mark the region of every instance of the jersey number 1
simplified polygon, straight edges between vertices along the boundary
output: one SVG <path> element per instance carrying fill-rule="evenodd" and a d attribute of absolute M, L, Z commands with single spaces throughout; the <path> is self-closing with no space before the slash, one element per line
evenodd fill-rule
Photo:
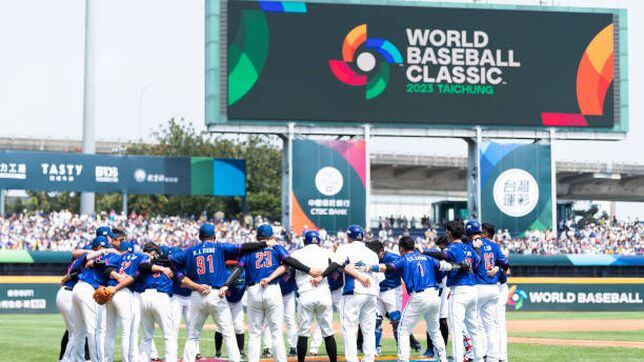
<path fill-rule="evenodd" d="M 197 270 L 197 274 L 202 275 L 206 273 L 205 266 L 204 257 L 199 255 L 196 259 Z M 206 258 L 208 262 L 209 266 L 209 271 L 211 274 L 214 273 L 213 257 L 212 254 L 208 254 Z"/>

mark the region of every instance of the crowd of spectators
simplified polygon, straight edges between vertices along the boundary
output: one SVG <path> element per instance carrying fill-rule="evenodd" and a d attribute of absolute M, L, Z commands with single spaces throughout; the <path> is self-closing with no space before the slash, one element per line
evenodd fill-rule
<path fill-rule="evenodd" d="M 199 225 L 207 221 L 214 223 L 217 231 L 217 239 L 224 242 L 241 243 L 255 240 L 254 226 L 266 222 L 260 217 L 237 220 L 225 220 L 223 215 L 215 214 L 211 219 L 203 215 L 198 218 L 171 216 L 144 217 L 133 213 L 126 217 L 114 212 L 89 216 L 79 215 L 66 211 L 48 213 L 21 214 L 0 218 L 0 249 L 19 249 L 49 251 L 69 250 L 88 244 L 94 236 L 97 227 L 104 225 L 123 230 L 129 239 L 139 245 L 152 241 L 164 245 L 185 247 L 195 242 Z M 558 235 L 550 231 L 527 231 L 520 237 L 512 237 L 507 230 L 499 229 L 494 238 L 504 251 L 510 253 L 547 255 L 566 254 L 607 254 L 644 255 L 644 225 L 637 220 L 618 221 L 613 219 L 589 224 L 580 229 L 572 222 L 565 223 Z M 388 250 L 396 251 L 396 241 L 403 234 L 414 237 L 420 242 L 430 246 L 441 231 L 430 227 L 393 228 L 382 225 L 369 236 L 383 241 Z M 343 231 L 331 232 L 320 230 L 323 246 L 332 248 L 347 241 Z M 275 232 L 291 248 L 297 248 L 302 242 L 294 232 L 288 233 L 277 223 L 273 223 Z"/>

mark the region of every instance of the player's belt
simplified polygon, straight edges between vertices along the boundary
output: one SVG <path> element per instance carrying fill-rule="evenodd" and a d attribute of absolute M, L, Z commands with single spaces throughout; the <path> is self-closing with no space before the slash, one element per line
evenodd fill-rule
<path fill-rule="evenodd" d="M 67 286 L 63 286 L 64 289 L 70 291 L 74 290 L 73 289 L 72 287 Z"/>
<path fill-rule="evenodd" d="M 421 293 L 423 292 L 427 289 L 418 289 L 420 290 L 416 290 L 410 291 L 410 293 L 408 294 Z"/>
<path fill-rule="evenodd" d="M 166 291 L 160 289 L 154 288 L 147 288 L 143 291 L 146 292 L 151 291 L 155 291 L 157 292 L 166 294 L 171 295 L 171 294 Z"/>

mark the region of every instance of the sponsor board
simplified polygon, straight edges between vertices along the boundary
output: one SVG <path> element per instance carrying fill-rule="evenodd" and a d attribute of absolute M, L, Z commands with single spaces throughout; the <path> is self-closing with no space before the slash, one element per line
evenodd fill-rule
<path fill-rule="evenodd" d="M 597 279 L 597 284 L 516 284 L 508 283 L 509 291 L 507 311 L 547 311 L 551 310 L 590 311 L 644 311 L 644 284 L 601 284 L 601 279 Z"/>

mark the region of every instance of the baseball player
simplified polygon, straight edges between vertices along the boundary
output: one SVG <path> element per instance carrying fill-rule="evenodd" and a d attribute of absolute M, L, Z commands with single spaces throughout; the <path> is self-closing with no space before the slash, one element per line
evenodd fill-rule
<path fill-rule="evenodd" d="M 330 273 L 327 277 L 327 283 L 331 292 L 333 307 L 334 311 L 339 314 L 341 319 L 342 301 L 342 291 L 343 283 L 344 279 L 341 271 L 337 270 Z M 319 347 L 323 340 L 321 330 L 318 324 L 317 326 L 316 324 L 310 346 L 310 351 L 311 355 L 316 356 L 318 355 Z"/>
<path fill-rule="evenodd" d="M 173 291 L 173 278 L 163 273 L 153 271 L 152 266 L 157 265 L 165 268 L 169 267 L 168 255 L 162 255 L 160 247 L 154 243 L 146 243 L 143 251 L 148 257 L 139 264 L 140 276 L 140 295 L 141 325 L 142 331 L 141 336 L 140 357 L 142 361 L 150 361 L 151 344 L 154 333 L 155 322 L 160 325 L 163 334 L 165 345 L 165 362 L 173 362 L 177 361 L 177 336 L 174 332 L 174 324 L 170 301 Z"/>
<path fill-rule="evenodd" d="M 499 297 L 497 307 L 497 314 L 499 333 L 499 360 L 503 361 L 507 361 L 507 334 L 505 314 L 509 291 L 506 282 L 506 274 L 510 265 L 502 265 L 499 269 L 499 263 L 495 263 L 496 267 L 492 269 L 497 269 L 496 278 L 498 278 Z M 486 239 L 493 243 L 494 236 L 496 232 L 494 225 L 487 223 L 483 223 L 482 228 Z M 501 252 L 501 253 L 505 258 L 507 263 L 507 256 Z M 500 249 L 496 243 L 496 248 Z"/>
<path fill-rule="evenodd" d="M 192 289 L 182 287 L 180 282 L 175 277 L 173 280 L 173 289 L 170 303 L 172 312 L 173 330 L 173 334 L 178 335 L 180 328 L 182 316 L 186 326 L 188 326 L 190 301 L 190 296 Z M 161 246 L 160 249 L 162 255 L 171 255 L 175 253 L 180 253 L 182 250 L 178 247 L 173 247 Z M 151 350 L 152 348 L 151 355 L 154 355 L 154 341 L 152 341 Z M 185 270 L 180 270 L 178 274 L 185 274 Z"/>
<path fill-rule="evenodd" d="M 225 268 L 225 260 L 235 260 L 244 253 L 261 249 L 267 246 L 267 242 L 249 243 L 240 245 L 214 242 L 215 230 L 213 224 L 202 224 L 199 230 L 199 236 L 200 242 L 182 252 L 173 254 L 170 259 L 174 270 L 185 270 L 186 276 L 179 279 L 184 285 L 192 289 L 186 344 L 184 350 L 183 361 L 190 362 L 194 361 L 198 350 L 198 344 L 203 326 L 208 315 L 212 316 L 217 328 L 222 332 L 228 353 L 228 359 L 236 362 L 240 361 L 240 354 L 235 337 L 230 310 L 225 299 L 219 297 L 218 293 L 220 288 L 224 286 L 228 273 Z M 208 288 L 212 288 L 217 293 L 211 293 Z"/>
<path fill-rule="evenodd" d="M 507 259 L 502 253 L 499 247 L 495 243 L 484 237 L 484 232 L 478 221 L 472 220 L 467 223 L 465 228 L 467 237 L 474 242 L 479 240 L 481 244 L 477 251 L 482 261 L 475 270 L 474 269 L 477 282 L 477 294 L 478 298 L 477 303 L 479 317 L 484 330 L 487 342 L 486 351 L 486 361 L 499 361 L 500 339 L 498 320 L 499 289 L 498 284 L 499 279 L 498 275 L 499 267 L 506 271 L 509 266 Z"/>
<path fill-rule="evenodd" d="M 286 327 L 286 333 L 289 350 L 288 356 L 297 356 L 296 346 L 297 348 L 298 331 L 298 327 L 296 319 L 296 299 L 295 295 L 296 285 L 295 275 L 296 271 L 294 269 L 290 269 L 279 278 L 279 282 L 284 308 L 284 320 Z"/>
<path fill-rule="evenodd" d="M 326 283 L 323 283 L 323 278 L 338 268 L 338 264 L 330 265 L 333 256 L 332 252 L 319 246 L 320 238 L 318 231 L 310 230 L 305 232 L 303 241 L 305 246 L 293 252 L 291 257 L 312 268 L 325 271 L 319 277 L 313 278 L 307 273 L 300 271 L 296 271 L 295 278 L 299 295 L 298 302 L 298 333 L 297 350 L 298 362 L 305 361 L 312 320 L 316 319 L 324 340 L 329 360 L 333 362 L 337 361 L 337 348 L 334 336 L 334 331 L 332 326 L 333 318 L 331 293 Z M 267 285 L 284 272 L 283 267 L 262 281 L 262 285 Z"/>
<path fill-rule="evenodd" d="M 117 324 L 120 324 L 121 332 L 122 362 L 136 361 L 138 357 L 134 354 L 138 349 L 131 350 L 137 341 L 133 340 L 132 332 L 134 319 L 133 316 L 133 301 L 134 279 L 138 274 L 139 264 L 143 259 L 143 255 L 134 253 L 133 243 L 122 241 L 119 245 L 119 249 L 122 253 L 121 257 L 121 261 L 118 273 L 128 279 L 123 283 L 128 287 L 121 289 L 112 296 L 111 300 L 105 304 L 106 312 L 106 325 L 105 358 L 111 362 L 114 358 L 114 347 L 116 339 L 116 332 Z M 107 282 L 107 286 L 115 286 L 119 283 L 115 279 L 111 279 Z"/>
<path fill-rule="evenodd" d="M 483 360 L 485 348 L 484 344 L 485 339 L 478 315 L 477 300 L 476 279 L 473 270 L 477 269 L 481 259 L 470 244 L 463 243 L 461 239 L 464 233 L 463 224 L 454 221 L 447 224 L 447 233 L 449 244 L 445 254 L 448 261 L 459 263 L 465 262 L 472 266 L 472 270 L 460 270 L 448 272 L 447 286 L 450 287 L 449 310 L 448 322 L 450 331 L 457 342 L 465 329 L 472 338 L 474 353 L 474 362 L 478 362 Z M 464 357 L 464 347 L 462 343 L 452 343 L 452 353 L 454 361 L 461 361 Z"/>
<path fill-rule="evenodd" d="M 64 361 L 68 361 L 70 358 L 72 349 L 67 342 L 72 339 L 70 334 L 74 329 L 75 322 L 73 318 L 72 303 L 72 292 L 73 288 L 78 281 L 78 274 L 81 272 L 85 262 L 85 255 L 82 256 L 73 260 L 68 269 L 67 274 L 62 278 L 61 285 L 57 293 L 56 300 L 56 305 L 63 318 L 66 328 L 66 332 L 61 345 L 61 350 L 59 360 Z"/>
<path fill-rule="evenodd" d="M 289 257 L 287 251 L 279 245 L 265 247 L 254 252 L 243 255 L 238 261 L 238 265 L 233 271 L 224 285 L 219 292 L 220 297 L 223 297 L 231 284 L 241 274 L 242 268 L 246 275 L 247 295 L 247 311 L 249 323 L 249 349 L 248 358 L 250 362 L 259 361 L 262 330 L 264 320 L 269 324 L 273 345 L 274 359 L 279 362 L 285 362 L 287 358 L 283 340 L 282 327 L 282 321 L 284 317 L 284 307 L 280 288 L 276 280 L 265 287 L 260 285 L 261 280 L 269 276 L 283 263 L 290 265 L 307 273 L 312 272 L 310 268 Z M 257 227 L 257 239 L 261 242 L 273 239 L 273 231 L 271 226 L 266 223 Z"/>
<path fill-rule="evenodd" d="M 398 343 L 398 337 L 397 330 L 401 317 L 400 306 L 402 297 L 401 284 L 401 276 L 399 271 L 390 271 L 384 273 L 385 279 L 379 284 L 380 290 L 377 302 L 377 307 L 376 332 L 375 336 L 376 342 L 376 355 L 380 356 L 381 352 L 380 342 L 382 334 L 382 321 L 385 316 L 389 317 L 396 343 Z M 384 245 L 381 241 L 374 240 L 366 244 L 369 248 L 378 254 L 381 264 L 388 264 L 393 263 L 402 256 L 384 250 Z M 420 350 L 420 343 L 414 338 L 413 334 L 410 334 L 410 344 L 414 350 Z"/>
<path fill-rule="evenodd" d="M 447 345 L 449 334 L 447 319 L 448 315 L 448 302 L 449 290 L 446 285 L 447 277 L 445 274 L 441 281 L 439 289 L 439 294 L 441 298 L 440 314 L 439 318 L 440 330 L 445 345 Z M 431 337 L 427 331 L 427 348 L 423 356 L 428 357 L 434 357 L 435 354 Z M 436 244 L 440 249 L 446 249 L 448 242 L 446 236 L 442 236 L 437 239 Z"/>
<path fill-rule="evenodd" d="M 344 280 L 342 310 L 343 339 L 345 351 L 345 357 L 348 362 L 358 362 L 357 341 L 358 325 L 362 329 L 364 340 L 363 348 L 364 352 L 363 362 L 373 362 L 375 357 L 375 339 L 376 303 L 379 292 L 379 283 L 384 277 L 382 273 L 366 273 L 355 269 L 353 265 L 367 264 L 374 265 L 379 263 L 378 255 L 363 244 L 364 230 L 359 225 L 350 225 L 347 230 L 348 244 L 341 245 L 336 251 L 333 262 L 342 267 L 344 272 Z"/>
<path fill-rule="evenodd" d="M 455 263 L 451 264 L 443 261 L 439 261 L 416 250 L 414 240 L 406 235 L 399 240 L 399 248 L 401 257 L 396 259 L 391 263 L 375 265 L 367 265 L 360 267 L 365 271 L 379 272 L 383 271 L 401 274 L 410 297 L 404 309 L 398 329 L 399 336 L 398 345 L 398 360 L 404 362 L 409 361 L 410 347 L 409 337 L 420 318 L 425 318 L 427 329 L 434 343 L 440 362 L 447 362 L 445 347 L 439 328 L 440 299 L 438 291 L 438 282 L 443 278 L 443 272 L 454 270 L 469 269 L 469 265 L 465 263 Z"/>
<path fill-rule="evenodd" d="M 243 304 L 242 300 L 245 294 L 246 286 L 245 274 L 243 271 L 238 278 L 230 285 L 228 290 L 226 293 L 226 299 L 232 316 L 233 326 L 236 337 L 237 344 L 240 351 L 241 358 L 245 359 L 246 356 L 244 352 L 244 334 L 245 330 Z M 223 342 L 223 334 L 219 331 L 215 331 L 215 349 L 216 357 L 221 357 L 221 349 Z M 230 267 L 231 271 L 237 265 L 237 261 L 229 261 L 225 263 Z"/>
<path fill-rule="evenodd" d="M 92 242 L 97 251 L 86 256 L 87 260 L 86 266 L 78 276 L 79 280 L 72 290 L 74 330 L 72 332 L 72 344 L 71 361 L 84 361 L 83 345 L 87 336 L 91 362 L 102 360 L 102 355 L 99 351 L 101 345 L 97 339 L 98 309 L 98 304 L 94 301 L 93 296 L 95 289 L 104 284 L 109 277 L 120 281 L 124 279 L 116 271 L 120 264 L 120 255 L 112 253 L 105 254 L 101 248 L 109 248 L 109 242 L 105 236 L 98 236 Z M 117 291 L 126 285 L 120 283 L 112 288 Z"/>

